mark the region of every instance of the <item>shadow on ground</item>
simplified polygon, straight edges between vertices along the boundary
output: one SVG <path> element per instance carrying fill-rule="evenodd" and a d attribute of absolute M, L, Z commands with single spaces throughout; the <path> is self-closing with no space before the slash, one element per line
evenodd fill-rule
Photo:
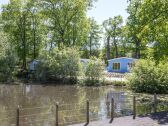
<path fill-rule="evenodd" d="M 138 116 L 139 118 L 143 118 L 148 117 L 155 121 L 157 121 L 158 124 L 163 125 L 168 125 L 168 111 L 163 111 L 165 112 L 160 112 L 146 115 L 142 116 Z"/>
<path fill-rule="evenodd" d="M 150 118 L 159 122 L 157 123 L 163 125 L 167 124 L 168 126 L 168 111 L 166 112 L 161 112 L 153 114 L 151 114 Z"/>

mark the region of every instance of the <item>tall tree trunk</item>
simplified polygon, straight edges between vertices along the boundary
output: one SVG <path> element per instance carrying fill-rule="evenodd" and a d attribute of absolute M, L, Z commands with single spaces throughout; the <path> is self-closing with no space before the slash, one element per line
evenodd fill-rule
<path fill-rule="evenodd" d="M 90 56 L 92 56 L 92 36 L 90 36 Z"/>
<path fill-rule="evenodd" d="M 74 24 L 73 27 L 73 37 L 72 35 L 73 39 L 73 44 L 72 44 L 74 47 L 76 40 L 76 33 L 75 35 L 76 31 L 76 28 Z"/>
<path fill-rule="evenodd" d="M 36 20 L 34 16 L 33 23 L 33 42 L 34 46 L 33 51 L 33 58 L 36 59 Z"/>
<path fill-rule="evenodd" d="M 125 58 L 126 54 L 126 44 L 123 38 L 122 37 L 122 41 L 123 51 L 123 55 Z"/>
<path fill-rule="evenodd" d="M 126 54 L 126 48 L 124 44 L 123 46 L 123 55 L 125 58 Z"/>
<path fill-rule="evenodd" d="M 110 59 L 110 36 L 108 34 L 107 41 L 107 45 L 106 49 L 107 47 L 106 51 L 106 55 L 107 59 Z"/>
<path fill-rule="evenodd" d="M 26 68 L 26 25 L 25 27 L 26 23 L 25 18 L 26 20 L 24 13 L 20 18 L 20 23 L 19 27 L 20 31 L 21 45 L 21 52 L 22 58 L 21 56 L 22 60 L 22 69 L 25 70 Z"/>
<path fill-rule="evenodd" d="M 115 48 L 116 56 L 114 57 L 118 58 L 119 57 L 118 52 L 118 48 L 116 40 L 116 37 L 113 37 L 113 40 Z"/>
<path fill-rule="evenodd" d="M 23 17 L 23 69 L 26 70 L 26 64 L 27 66 L 26 61 L 26 25 L 25 27 L 26 23 L 26 19 L 24 14 Z"/>
<path fill-rule="evenodd" d="M 66 33 L 62 30 L 60 34 L 61 38 L 61 41 L 58 45 L 59 49 L 61 47 L 61 43 L 63 43 L 65 45 L 64 33 Z M 66 46 L 67 46 L 67 45 L 66 44 Z"/>
<path fill-rule="evenodd" d="M 140 54 L 140 42 L 141 41 L 137 40 L 136 41 L 135 54 L 135 58 L 140 59 L 141 55 Z"/>

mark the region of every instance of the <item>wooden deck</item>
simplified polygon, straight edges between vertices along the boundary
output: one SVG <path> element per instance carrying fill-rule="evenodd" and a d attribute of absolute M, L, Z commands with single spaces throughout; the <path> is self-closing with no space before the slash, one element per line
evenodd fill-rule
<path fill-rule="evenodd" d="M 90 126 L 168 126 L 168 111 L 166 112 L 159 112 L 157 113 L 144 116 L 140 116 L 136 117 L 135 121 L 134 119 L 133 121 L 132 116 L 121 117 L 119 118 L 114 118 L 113 122 L 110 125 L 109 121 L 111 120 L 107 120 L 99 121 L 91 122 L 87 125 Z M 69 125 L 72 126 L 83 126 L 86 124 L 76 124 L 74 125 Z"/>

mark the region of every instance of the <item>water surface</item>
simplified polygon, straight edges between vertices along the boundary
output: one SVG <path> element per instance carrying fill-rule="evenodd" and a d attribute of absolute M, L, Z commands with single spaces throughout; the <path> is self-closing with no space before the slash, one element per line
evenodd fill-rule
<path fill-rule="evenodd" d="M 58 103 L 59 113 L 59 125 L 67 125 L 72 123 L 85 122 L 86 118 L 86 102 L 88 99 L 90 108 L 89 110 L 90 120 L 98 120 L 103 119 L 110 118 L 110 114 L 111 108 L 110 106 L 111 98 L 114 98 L 115 104 L 115 116 L 130 115 L 132 114 L 132 98 L 133 94 L 129 91 L 124 88 L 120 87 L 121 88 L 115 88 L 111 86 L 105 87 L 82 87 L 74 86 L 60 85 L 54 86 L 32 85 L 25 85 L 23 84 L 19 85 L 0 85 L 0 121 L 0 125 L 5 126 L 16 126 L 16 111 L 19 106 L 20 117 L 19 115 L 20 126 L 55 126 L 55 107 Z"/>

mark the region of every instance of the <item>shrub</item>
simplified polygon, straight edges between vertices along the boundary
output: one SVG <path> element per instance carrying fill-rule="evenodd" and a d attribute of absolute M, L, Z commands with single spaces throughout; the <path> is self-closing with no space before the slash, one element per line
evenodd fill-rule
<path fill-rule="evenodd" d="M 16 60 L 16 56 L 15 56 L 12 54 L 6 54 L 2 56 L 1 54 L 0 59 L 0 82 L 9 82 L 13 80 L 14 79 L 15 71 Z"/>
<path fill-rule="evenodd" d="M 83 70 L 84 70 L 85 80 L 85 85 L 90 85 L 88 86 L 93 85 L 99 85 L 101 80 L 103 79 L 104 64 L 101 60 L 94 57 L 91 57 L 89 61 Z"/>
<path fill-rule="evenodd" d="M 131 89 L 136 92 L 154 93 L 168 93 L 168 64 L 162 64 L 164 63 L 157 64 L 153 61 L 149 60 L 140 60 L 136 62 L 135 66 L 132 71 L 132 73 L 128 78 L 127 76 L 128 82 L 128 83 Z"/>
<path fill-rule="evenodd" d="M 4 33 L 1 31 L 0 32 L 0 39 L 1 37 L 0 42 L 0 82 L 9 82 L 13 80 L 14 79 L 15 71 L 15 67 L 17 59 L 17 57 L 12 49 L 13 45 L 10 44 L 8 38 L 8 36 Z"/>
<path fill-rule="evenodd" d="M 47 51 L 42 52 L 40 57 L 39 58 L 39 62 L 36 67 L 36 79 L 39 80 L 43 81 L 50 80 L 54 80 L 63 82 L 78 83 L 86 85 L 93 85 L 100 84 L 100 80 L 101 82 L 103 75 L 104 65 L 101 61 L 101 60 L 94 57 L 92 57 L 88 63 L 82 66 L 82 65 L 80 62 L 80 56 L 76 48 L 65 48 L 60 50 L 57 48 L 56 48 L 51 51 L 50 52 L 50 53 Z M 84 81 L 81 79 L 84 78 Z M 80 78 L 80 82 L 79 80 L 78 78 Z"/>
<path fill-rule="evenodd" d="M 161 94 L 162 93 L 168 93 L 168 64 L 167 63 L 163 63 L 163 62 L 159 64 L 157 70 L 158 75 L 157 78 L 158 78 L 157 80 L 158 86 L 159 84 L 158 89 Z"/>
<path fill-rule="evenodd" d="M 66 48 L 59 50 L 58 48 L 54 48 L 50 53 L 47 51 L 43 52 L 39 59 L 39 65 L 38 63 L 36 70 L 37 68 L 36 75 L 37 79 L 40 80 L 57 79 L 65 81 L 67 80 L 71 82 L 72 83 L 76 83 L 77 81 L 77 77 L 80 73 L 81 72 L 80 61 L 80 57 L 78 53 L 77 49 L 73 48 Z"/>
<path fill-rule="evenodd" d="M 39 81 L 46 81 L 48 77 L 46 76 L 49 76 L 49 69 L 50 71 L 49 62 L 49 55 L 48 55 L 44 52 L 43 52 L 40 57 L 38 61 L 38 63 L 35 68 L 36 70 L 35 74 L 35 78 Z"/>

